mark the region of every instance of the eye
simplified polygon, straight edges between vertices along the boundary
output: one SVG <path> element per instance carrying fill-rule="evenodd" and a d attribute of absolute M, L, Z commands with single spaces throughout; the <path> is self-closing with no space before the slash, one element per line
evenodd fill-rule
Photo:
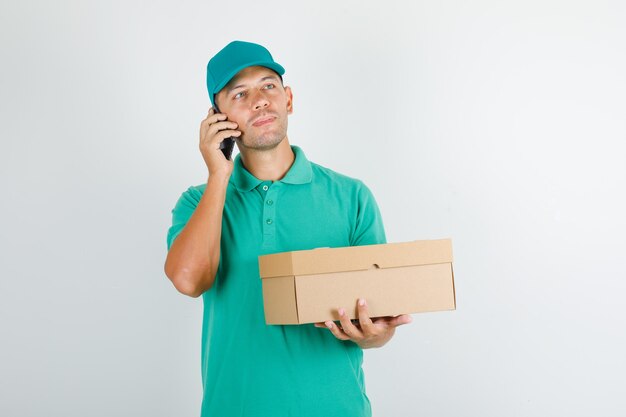
<path fill-rule="evenodd" d="M 263 87 L 266 89 L 271 89 L 275 88 L 275 85 L 271 83 L 267 84 Z"/>
<path fill-rule="evenodd" d="M 233 97 L 234 99 L 238 99 L 243 97 L 246 93 L 245 91 L 243 91 L 236 93 Z"/>

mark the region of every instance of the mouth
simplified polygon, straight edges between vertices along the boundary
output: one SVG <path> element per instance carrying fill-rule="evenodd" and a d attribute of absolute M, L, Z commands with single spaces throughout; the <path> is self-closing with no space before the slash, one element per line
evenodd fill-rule
<path fill-rule="evenodd" d="M 253 123 L 253 126 L 257 126 L 256 127 L 265 125 L 273 122 L 276 118 L 275 116 L 262 116 Z"/>

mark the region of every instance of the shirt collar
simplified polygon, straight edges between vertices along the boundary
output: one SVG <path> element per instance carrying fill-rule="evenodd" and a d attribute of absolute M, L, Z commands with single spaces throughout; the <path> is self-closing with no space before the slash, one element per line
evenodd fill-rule
<path fill-rule="evenodd" d="M 294 162 L 280 182 L 291 184 L 303 184 L 310 183 L 312 179 L 312 169 L 311 164 L 306 157 L 303 151 L 298 146 L 291 146 L 292 151 L 294 152 L 295 158 Z M 255 188 L 263 181 L 253 176 L 244 166 L 241 160 L 241 155 L 239 154 L 235 157 L 233 172 L 230 180 L 239 191 L 249 191 Z"/>

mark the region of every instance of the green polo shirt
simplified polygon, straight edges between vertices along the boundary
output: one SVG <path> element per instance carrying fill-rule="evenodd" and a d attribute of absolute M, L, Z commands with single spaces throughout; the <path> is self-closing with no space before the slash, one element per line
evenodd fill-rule
<path fill-rule="evenodd" d="M 282 180 L 262 182 L 245 169 L 239 155 L 234 162 L 234 169 L 228 185 L 223 216 L 220 263 L 214 284 L 203 296 L 204 307 L 201 368 L 204 391 L 201 417 L 360 417 L 371 416 L 362 367 L 363 351 L 352 341 L 339 341 L 327 329 L 317 328 L 312 325 L 266 325 L 264 319 L 261 282 L 258 265 L 258 255 L 320 247 L 338 247 L 386 243 L 386 238 L 380 213 L 372 193 L 361 181 L 340 174 L 309 161 L 299 147 L 292 146 L 296 160 Z M 206 188 L 206 184 L 190 188 L 182 194 L 173 211 L 173 222 L 167 237 L 168 249 L 190 218 Z"/>

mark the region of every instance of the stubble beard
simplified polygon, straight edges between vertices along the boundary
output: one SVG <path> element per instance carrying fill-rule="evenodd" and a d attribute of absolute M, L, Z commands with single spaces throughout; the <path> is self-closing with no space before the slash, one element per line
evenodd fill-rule
<path fill-rule="evenodd" d="M 245 133 L 236 139 L 239 148 L 246 148 L 247 150 L 260 151 L 267 151 L 275 148 L 283 141 L 286 136 L 287 130 L 287 119 L 283 119 L 278 126 L 270 131 L 261 133 L 255 136 L 249 136 Z"/>

